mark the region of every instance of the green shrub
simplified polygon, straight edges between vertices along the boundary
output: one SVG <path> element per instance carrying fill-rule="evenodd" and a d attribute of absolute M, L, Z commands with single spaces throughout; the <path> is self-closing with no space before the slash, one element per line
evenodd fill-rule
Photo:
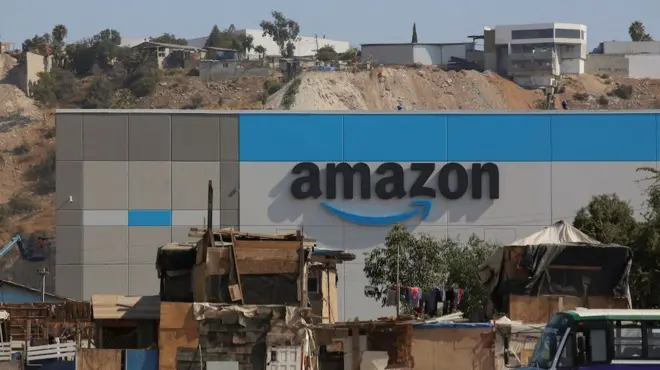
<path fill-rule="evenodd" d="M 22 143 L 14 147 L 11 151 L 11 153 L 18 156 L 18 155 L 22 155 L 27 154 L 30 150 L 30 149 L 29 145 L 25 142 Z"/>
<path fill-rule="evenodd" d="M 265 80 L 263 84 L 264 90 L 266 91 L 267 95 L 271 95 L 275 93 L 281 89 L 283 85 L 280 81 L 274 80 Z"/>
<path fill-rule="evenodd" d="M 281 104 L 282 109 L 289 110 L 295 102 L 295 98 L 298 92 L 299 87 L 301 83 L 300 78 L 294 78 L 287 88 L 286 92 L 284 94 Z"/>
<path fill-rule="evenodd" d="M 588 93 L 584 92 L 578 92 L 573 94 L 573 98 L 578 101 L 584 101 L 588 99 L 589 95 Z"/>
<path fill-rule="evenodd" d="M 115 88 L 113 84 L 106 76 L 99 76 L 94 79 L 89 88 L 83 103 L 83 108 L 88 109 L 106 109 L 111 107 Z"/>
<path fill-rule="evenodd" d="M 157 79 L 153 76 L 142 76 L 130 84 L 129 88 L 135 97 L 142 97 L 147 96 L 154 92 L 158 83 Z"/>
<path fill-rule="evenodd" d="M 56 153 L 54 149 L 50 149 L 39 163 L 31 167 L 29 174 L 30 178 L 35 182 L 35 191 L 40 194 L 49 194 L 55 191 L 56 181 Z"/>
<path fill-rule="evenodd" d="M 631 98 L 633 93 L 633 89 L 632 85 L 627 85 L 623 84 L 625 85 L 619 85 L 613 90 L 613 94 L 618 97 L 622 99 L 629 99 Z"/>
<path fill-rule="evenodd" d="M 605 95 L 601 95 L 598 100 L 598 103 L 602 106 L 607 106 L 609 104 L 609 100 Z"/>

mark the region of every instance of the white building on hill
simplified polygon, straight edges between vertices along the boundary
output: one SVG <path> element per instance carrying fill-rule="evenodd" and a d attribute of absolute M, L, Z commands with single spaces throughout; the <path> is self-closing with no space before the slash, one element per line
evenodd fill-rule
<path fill-rule="evenodd" d="M 295 52 L 295 56 L 310 56 L 315 55 L 317 49 L 327 45 L 333 46 L 337 53 L 343 53 L 351 47 L 348 41 L 342 41 L 327 39 L 324 35 L 316 37 L 299 36 L 296 42 L 294 43 L 296 47 Z M 268 36 L 263 36 L 263 31 L 259 29 L 244 29 L 235 31 L 239 35 L 249 35 L 253 37 L 254 41 L 253 43 L 255 47 L 261 45 L 266 49 L 266 55 L 271 56 L 279 56 L 280 52 L 279 48 L 273 39 Z M 190 46 L 203 47 L 206 41 L 208 36 L 186 40 Z M 259 56 L 252 50 L 250 53 L 250 58 Z"/>

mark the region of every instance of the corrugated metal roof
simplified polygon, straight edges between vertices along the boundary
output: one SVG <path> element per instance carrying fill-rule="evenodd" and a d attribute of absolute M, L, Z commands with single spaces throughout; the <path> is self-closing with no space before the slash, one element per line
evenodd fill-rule
<path fill-rule="evenodd" d="M 160 315 L 160 296 L 134 296 L 112 295 L 92 295 L 92 314 L 94 319 L 115 319 L 138 320 L 158 320 Z"/>

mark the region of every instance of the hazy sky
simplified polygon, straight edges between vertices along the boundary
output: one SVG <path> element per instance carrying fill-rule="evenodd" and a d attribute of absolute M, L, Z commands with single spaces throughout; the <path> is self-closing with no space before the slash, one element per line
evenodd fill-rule
<path fill-rule="evenodd" d="M 197 0 L 193 1 L 119 0 L 108 1 L 90 0 L 6 0 L 0 13 L 0 40 L 15 42 L 19 48 L 23 40 L 37 33 L 49 32 L 55 24 L 62 23 L 69 28 L 69 42 L 92 35 L 105 28 L 115 28 L 126 38 L 157 36 L 165 32 L 173 33 L 180 37 L 190 38 L 208 35 L 214 23 L 225 29 L 231 22 L 238 28 L 258 28 L 259 21 L 270 17 L 270 10 L 279 10 L 300 24 L 302 36 L 325 35 L 329 39 L 348 40 L 354 45 L 363 43 L 410 42 L 413 21 L 417 23 L 419 42 L 456 42 L 466 40 L 466 35 L 481 34 L 484 26 L 546 22 L 586 23 L 588 30 L 588 44 L 591 49 L 603 40 L 628 40 L 627 29 L 632 20 L 640 20 L 645 24 L 648 32 L 660 39 L 660 0 L 477 0 L 421 0 L 407 1 L 385 0 L 337 0 L 324 2 L 295 0 L 275 1 L 255 0 L 241 1 Z"/>

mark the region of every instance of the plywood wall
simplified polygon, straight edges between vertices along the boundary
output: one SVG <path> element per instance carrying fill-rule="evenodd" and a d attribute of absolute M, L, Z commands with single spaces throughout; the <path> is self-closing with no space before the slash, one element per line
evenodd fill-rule
<path fill-rule="evenodd" d="M 159 368 L 162 370 L 175 370 L 176 366 L 177 352 L 179 348 L 197 348 L 199 343 L 199 337 L 198 322 L 193 318 L 192 303 L 164 302 L 161 305 L 161 310 L 159 336 Z"/>
<path fill-rule="evenodd" d="M 551 296 L 547 295 L 535 296 L 527 296 L 511 295 L 509 306 L 509 319 L 516 321 L 521 321 L 524 323 L 546 323 L 553 314 L 559 312 L 576 309 L 577 307 L 596 308 L 617 308 L 624 309 L 629 308 L 627 300 L 618 298 L 597 296 L 592 297 L 588 297 L 587 302 L 583 302 L 582 298 L 570 296 Z"/>
<path fill-rule="evenodd" d="M 493 350 L 495 334 L 491 328 L 431 328 L 429 329 L 415 329 L 412 352 L 416 369 L 435 370 L 492 370 L 494 365 L 494 357 Z"/>
<path fill-rule="evenodd" d="M 77 350 L 76 359 L 76 370 L 122 370 L 122 349 L 96 349 L 82 348 Z"/>

